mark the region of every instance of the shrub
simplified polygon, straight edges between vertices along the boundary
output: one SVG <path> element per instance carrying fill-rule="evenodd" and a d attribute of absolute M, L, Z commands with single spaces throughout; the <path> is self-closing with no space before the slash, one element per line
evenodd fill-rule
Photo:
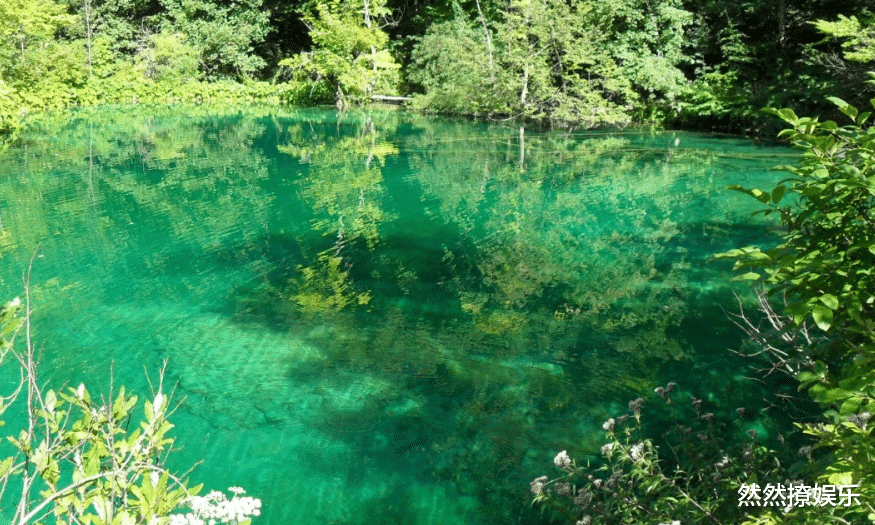
<path fill-rule="evenodd" d="M 543 476 L 532 482 L 533 502 L 550 508 L 567 522 L 586 525 L 680 523 L 741 523 L 750 513 L 762 510 L 739 505 L 739 488 L 752 483 L 790 486 L 795 482 L 793 476 L 799 468 L 792 469 L 782 460 L 793 456 L 782 437 L 783 449 L 780 453 L 762 444 L 756 430 L 744 428 L 744 408 L 737 409 L 735 421 L 728 421 L 708 411 L 700 399 L 680 395 L 674 382 L 659 388 L 654 391 L 672 413 L 668 430 L 656 441 L 644 433 L 645 400 L 641 398 L 629 402 L 629 413 L 609 418 L 602 426 L 608 440 L 602 448 L 599 468 L 581 467 L 563 451 L 553 461 L 566 474 L 555 479 Z"/>
<path fill-rule="evenodd" d="M 17 452 L 0 460 L 0 504 L 8 494 L 15 503 L 2 508 L 12 510 L 11 525 L 42 523 L 52 515 L 58 524 L 131 525 L 142 523 L 153 525 L 204 525 L 204 519 L 221 519 L 223 523 L 248 524 L 259 513 L 260 501 L 249 497 L 236 497 L 243 489 L 229 489 L 236 494 L 231 500 L 215 491 L 205 498 L 196 497 L 202 485 L 190 487 L 186 477 L 173 474 L 164 466 L 175 441 L 167 435 L 173 426 L 167 419 L 172 412 L 170 398 L 164 392 L 163 369 L 150 399 L 144 402 L 142 418 L 133 415 L 139 399 L 121 387 L 116 394 L 110 389 L 108 396 L 94 399 L 84 385 L 59 391 L 40 389 L 27 312 L 20 318 L 21 302 L 16 298 L 0 309 L 0 363 L 11 357 L 22 367 L 21 381 L 11 393 L 2 397 L 1 414 L 15 404 L 23 404 L 29 426 L 6 438 Z M 26 340 L 23 353 L 15 349 L 14 341 L 23 327 Z M 170 513 L 185 504 L 193 511 L 184 515 Z"/>
<path fill-rule="evenodd" d="M 831 451 L 832 461 L 817 477 L 821 483 L 859 485 L 862 500 L 871 501 L 875 491 L 875 439 L 868 421 L 875 406 L 875 294 L 875 215 L 875 129 L 866 126 L 872 111 L 861 112 L 839 98 L 828 97 L 851 122 L 841 127 L 835 122 L 797 116 L 791 109 L 764 108 L 765 112 L 779 117 L 792 127 L 779 133 L 802 151 L 798 165 L 777 167 L 793 175 L 768 192 L 735 186 L 731 188 L 752 196 L 768 206 L 762 213 L 779 213 L 785 230 L 780 235 L 781 244 L 770 250 L 746 247 L 715 256 L 736 259 L 735 269 L 745 272 L 735 278 L 767 285 L 770 293 L 785 300 L 784 314 L 792 320 L 784 331 L 802 331 L 810 320 L 823 334 L 822 343 L 798 346 L 791 358 L 799 372 L 800 390 L 805 390 L 823 407 L 825 423 L 798 426 L 807 434 L 818 439 L 817 448 Z M 875 518 L 875 509 L 869 505 L 848 509 L 847 516 Z M 781 206 L 789 194 L 791 203 Z"/>

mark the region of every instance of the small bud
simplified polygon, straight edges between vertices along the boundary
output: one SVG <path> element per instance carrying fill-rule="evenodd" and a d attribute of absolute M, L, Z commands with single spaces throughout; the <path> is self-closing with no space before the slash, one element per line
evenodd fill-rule
<path fill-rule="evenodd" d="M 160 411 L 165 399 L 165 396 L 161 393 L 159 392 L 156 396 L 153 405 L 153 409 L 156 413 Z"/>

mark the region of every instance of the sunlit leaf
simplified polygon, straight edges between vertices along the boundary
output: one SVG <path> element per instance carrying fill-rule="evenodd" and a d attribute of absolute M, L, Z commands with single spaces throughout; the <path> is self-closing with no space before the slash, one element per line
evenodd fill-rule
<path fill-rule="evenodd" d="M 818 305 L 812 306 L 812 316 L 815 322 L 820 329 L 827 331 L 831 328 L 833 320 L 833 312 L 831 309 Z"/>

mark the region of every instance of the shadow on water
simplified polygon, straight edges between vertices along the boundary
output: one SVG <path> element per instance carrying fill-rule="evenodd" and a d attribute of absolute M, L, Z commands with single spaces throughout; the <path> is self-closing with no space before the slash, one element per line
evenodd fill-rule
<path fill-rule="evenodd" d="M 704 265 L 709 255 L 763 237 L 764 227 L 744 215 L 721 188 L 750 175 L 752 185 L 769 177 L 749 146 L 684 134 L 682 149 L 670 134 L 528 135 L 522 170 L 516 129 L 427 120 L 401 113 L 351 115 L 339 126 L 333 113 L 312 111 L 283 117 L 207 119 L 201 129 L 187 118 L 151 118 L 138 124 L 114 117 L 61 134 L 71 143 L 19 152 L 33 169 L 25 185 L 12 180 L 0 198 L 16 205 L 2 219 L 23 245 L 47 242 L 44 271 L 52 276 L 34 289 L 55 321 L 41 325 L 47 339 L 76 342 L 68 347 L 50 346 L 50 377 L 66 380 L 71 371 L 98 380 L 97 364 L 119 358 L 118 378 L 142 385 L 142 364 L 155 367 L 169 354 L 168 382 L 177 381 L 186 400 L 179 415 L 191 424 L 176 427 L 189 459 L 204 459 L 203 477 L 241 486 L 264 499 L 265 523 L 364 524 L 544 523 L 530 504 L 529 481 L 552 468 L 551 457 L 564 448 L 580 459 L 599 451 L 604 418 L 624 413 L 627 399 L 648 397 L 647 409 L 662 417 L 652 388 L 669 380 L 715 407 L 724 398 L 750 406 L 744 423 L 759 424 L 763 393 L 782 385 L 744 381 L 747 363 L 725 352 L 742 341 L 719 307 L 735 306 L 723 264 Z M 37 176 L 36 167 L 62 165 L 64 176 Z M 729 422 L 734 406 L 717 415 Z"/>

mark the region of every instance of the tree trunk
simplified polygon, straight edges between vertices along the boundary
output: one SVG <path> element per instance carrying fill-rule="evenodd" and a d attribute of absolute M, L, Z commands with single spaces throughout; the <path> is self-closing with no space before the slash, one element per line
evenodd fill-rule
<path fill-rule="evenodd" d="M 377 53 L 374 46 L 370 46 L 372 62 L 372 69 L 374 76 L 365 93 L 366 96 L 370 95 L 378 78 L 378 72 L 376 55 Z M 369 6 L 370 0 L 364 0 L 364 22 L 366 27 L 370 30 L 372 29 L 371 19 Z"/>
<path fill-rule="evenodd" d="M 476 0 L 476 5 L 478 10 L 479 18 L 483 27 L 487 46 L 490 77 L 491 82 L 495 82 L 493 54 L 493 51 L 490 33 L 487 26 L 486 21 L 481 8 L 479 0 Z"/>
<path fill-rule="evenodd" d="M 92 17 L 91 0 L 84 0 L 83 8 L 84 12 L 84 19 L 86 32 L 87 54 L 87 58 L 89 77 L 89 81 L 93 75 L 92 56 L 92 42 L 93 34 Z"/>
<path fill-rule="evenodd" d="M 780 50 L 783 51 L 784 49 L 785 37 L 786 15 L 786 9 L 785 0 L 780 0 L 778 7 L 778 45 Z"/>
<path fill-rule="evenodd" d="M 528 92 L 529 70 L 529 65 L 530 64 L 526 63 L 523 68 L 522 87 L 520 97 L 520 101 L 521 107 L 524 111 L 526 105 L 526 101 Z"/>

